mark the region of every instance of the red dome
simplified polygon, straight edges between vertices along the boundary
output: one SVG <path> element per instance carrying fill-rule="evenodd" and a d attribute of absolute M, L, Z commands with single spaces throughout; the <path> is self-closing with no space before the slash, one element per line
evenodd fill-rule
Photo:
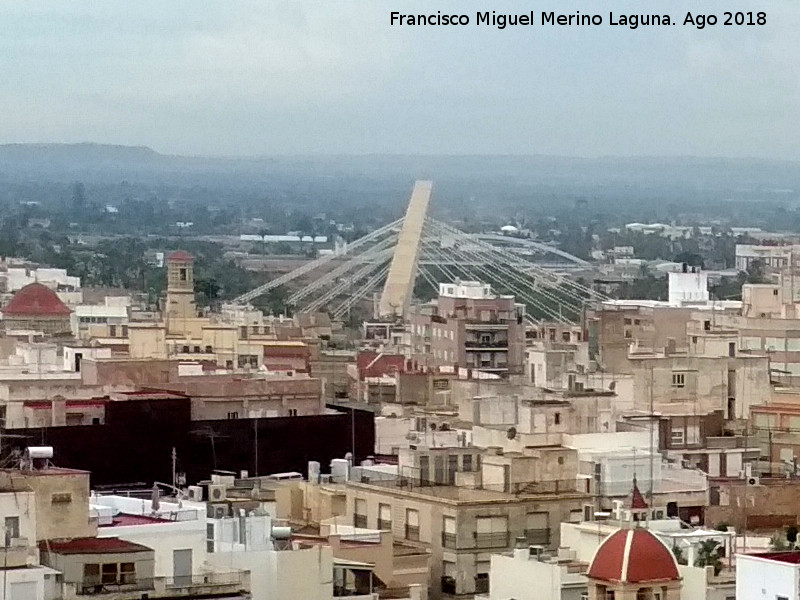
<path fill-rule="evenodd" d="M 25 286 L 14 295 L 8 305 L 1 310 L 4 315 L 16 316 L 55 317 L 69 316 L 71 311 L 58 297 L 53 290 L 39 283 L 32 283 Z"/>
<path fill-rule="evenodd" d="M 680 580 L 677 562 L 672 552 L 659 538 L 645 528 L 621 529 L 607 537 L 598 548 L 588 570 L 588 576 L 594 579 L 626 583 L 637 583 Z"/>

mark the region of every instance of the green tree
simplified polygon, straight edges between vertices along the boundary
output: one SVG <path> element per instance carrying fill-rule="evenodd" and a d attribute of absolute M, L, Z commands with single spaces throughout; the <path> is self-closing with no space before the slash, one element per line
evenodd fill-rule
<path fill-rule="evenodd" d="M 710 539 L 700 542 L 695 561 L 695 566 L 701 567 L 712 566 L 714 570 L 714 574 L 718 575 L 722 569 L 723 565 L 720 555 L 719 548 L 720 545 L 718 541 Z"/>

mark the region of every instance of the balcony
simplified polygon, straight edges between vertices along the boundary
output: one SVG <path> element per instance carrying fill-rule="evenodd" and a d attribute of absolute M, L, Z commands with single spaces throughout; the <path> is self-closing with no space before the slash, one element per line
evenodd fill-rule
<path fill-rule="evenodd" d="M 472 340 L 470 341 L 465 341 L 464 345 L 466 350 L 471 351 L 508 351 L 508 340 L 495 340 L 487 342 Z"/>
<path fill-rule="evenodd" d="M 525 532 L 526 543 L 530 545 L 550 546 L 550 528 L 545 528 L 543 529 L 527 529 Z"/>
<path fill-rule="evenodd" d="M 6 568 L 18 568 L 27 566 L 27 561 L 28 557 L 36 557 L 35 547 L 31 546 L 26 538 L 11 538 L 8 547 L 0 547 L 0 563 Z"/>
<path fill-rule="evenodd" d="M 413 526 L 406 524 L 405 529 L 405 539 L 413 541 L 420 541 L 420 530 L 419 526 Z"/>
<path fill-rule="evenodd" d="M 249 598 L 250 584 L 248 571 L 233 570 L 224 572 L 212 572 L 182 577 L 131 578 L 128 582 L 109 582 L 105 583 L 83 580 L 79 582 L 64 582 L 62 600 L 73 600 L 82 599 L 88 596 L 98 596 L 113 600 L 139 600 L 144 597 L 171 598 L 191 598 L 224 596 L 231 599 Z"/>
<path fill-rule="evenodd" d="M 506 530 L 505 532 L 479 533 L 474 534 L 476 548 L 506 548 L 509 543 L 509 534 Z"/>

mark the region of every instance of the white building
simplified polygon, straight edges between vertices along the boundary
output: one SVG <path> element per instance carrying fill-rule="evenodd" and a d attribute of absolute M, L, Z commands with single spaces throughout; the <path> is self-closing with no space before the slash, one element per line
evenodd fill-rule
<path fill-rule="evenodd" d="M 80 277 L 68 276 L 66 269 L 46 268 L 42 267 L 34 269 L 22 267 L 9 267 L 5 273 L 0 274 L 0 278 L 5 279 L 6 287 L 6 292 L 16 292 L 31 283 L 38 282 L 54 290 L 65 289 L 75 290 L 80 288 Z"/>
<path fill-rule="evenodd" d="M 735 252 L 735 266 L 740 271 L 746 271 L 754 262 L 758 261 L 768 268 L 778 270 L 787 267 L 791 264 L 793 254 L 800 252 L 800 245 L 759 245 L 737 244 Z"/>
<path fill-rule="evenodd" d="M 736 554 L 736 598 L 744 600 L 800 600 L 800 550 L 790 552 L 770 552 L 754 554 Z"/>
<path fill-rule="evenodd" d="M 669 297 L 668 301 L 670 306 L 678 307 L 694 303 L 704 304 L 709 302 L 708 277 L 707 273 L 695 267 L 685 267 L 682 272 L 672 272 L 668 273 L 669 281 L 668 287 L 669 291 Z"/>

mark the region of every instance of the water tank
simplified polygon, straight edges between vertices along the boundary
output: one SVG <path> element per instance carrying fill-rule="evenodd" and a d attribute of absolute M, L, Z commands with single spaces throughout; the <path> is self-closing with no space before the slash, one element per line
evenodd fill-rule
<path fill-rule="evenodd" d="M 271 538 L 274 540 L 283 540 L 290 539 L 292 532 L 291 527 L 285 526 L 275 526 L 271 528 Z"/>
<path fill-rule="evenodd" d="M 47 446 L 43 446 L 39 447 L 28 447 L 27 450 L 28 457 L 31 459 L 49 459 L 53 457 L 54 453 L 53 447 Z"/>

